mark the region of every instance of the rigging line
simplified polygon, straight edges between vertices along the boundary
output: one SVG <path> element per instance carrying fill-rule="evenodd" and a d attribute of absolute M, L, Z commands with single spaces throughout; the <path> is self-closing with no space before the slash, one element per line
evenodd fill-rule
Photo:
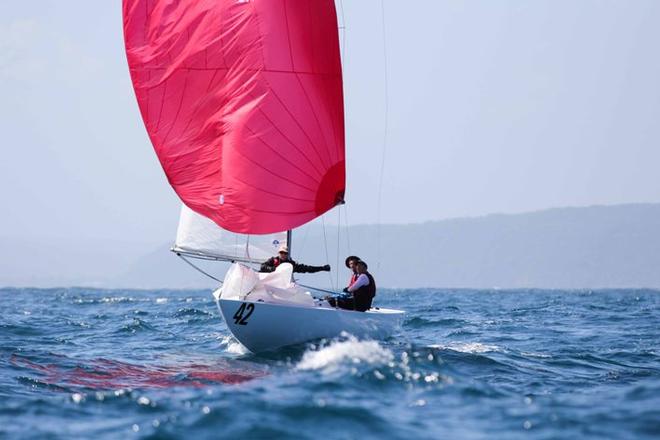
<path fill-rule="evenodd" d="M 329 262 L 329 256 L 327 239 L 325 223 L 324 219 L 325 215 L 321 216 L 323 231 L 324 243 L 326 258 L 326 262 Z M 332 290 L 336 290 L 333 281 L 331 272 L 327 272 L 329 277 Z"/>
<path fill-rule="evenodd" d="M 340 0 L 340 5 L 341 25 L 337 27 L 341 32 L 342 44 L 340 58 L 342 69 L 343 72 L 345 66 L 346 50 L 346 25 L 344 11 L 344 7 L 343 0 Z"/>
<path fill-rule="evenodd" d="M 339 266 L 340 256 L 339 258 L 340 250 L 340 241 L 341 219 L 341 206 L 339 206 L 337 210 L 338 214 L 337 231 L 337 243 L 336 264 L 335 269 L 336 273 L 335 280 L 335 284 L 339 289 Z"/>
<path fill-rule="evenodd" d="M 345 211 L 344 219 L 345 223 L 345 232 L 347 244 L 347 248 L 348 254 L 346 255 L 351 255 L 351 254 L 350 233 L 348 215 L 348 207 L 345 203 L 343 206 Z"/>
<path fill-rule="evenodd" d="M 250 253 L 250 234 L 247 234 L 246 242 L 246 246 L 245 251 L 246 249 L 246 255 L 251 265 L 253 265 L 255 264 L 252 259 Z"/>
<path fill-rule="evenodd" d="M 206 272 L 191 262 L 189 260 L 179 253 L 175 254 L 178 256 L 188 264 L 195 269 L 201 273 L 214 280 L 219 282 L 221 285 L 224 282 Z"/>
<path fill-rule="evenodd" d="M 384 95 L 385 100 L 384 117 L 384 122 L 383 145 L 379 181 L 377 203 L 377 262 L 376 267 L 379 268 L 381 261 L 381 221 L 382 201 L 383 183 L 385 164 L 387 145 L 389 113 L 388 80 L 388 71 L 387 48 L 386 31 L 385 8 L 385 0 L 381 0 L 381 14 L 382 22 L 383 44 L 383 54 L 385 75 L 384 76 Z"/>
<path fill-rule="evenodd" d="M 332 294 L 336 294 L 336 292 L 320 288 L 306 285 L 304 284 L 297 283 L 297 285 L 303 287 L 314 290 L 326 293 Z"/>
<path fill-rule="evenodd" d="M 303 236 L 302 245 L 298 248 L 300 248 L 299 255 L 304 251 L 306 243 L 310 228 L 310 224 L 309 222 L 306 226 L 305 224 L 305 232 Z"/>
<path fill-rule="evenodd" d="M 251 235 L 247 234 L 246 239 L 246 246 L 245 244 L 246 255 L 251 264 L 253 264 L 252 259 L 250 255 L 249 249 L 250 243 L 250 236 Z M 240 281 L 239 291 L 243 292 L 243 283 L 245 276 L 245 271 L 241 271 L 241 283 Z M 248 292 L 244 297 L 244 299 L 246 299 L 250 292 Z"/>

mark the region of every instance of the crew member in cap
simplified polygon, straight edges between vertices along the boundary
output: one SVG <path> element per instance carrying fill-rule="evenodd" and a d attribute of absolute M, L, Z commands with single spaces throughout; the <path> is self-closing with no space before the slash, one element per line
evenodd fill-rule
<path fill-rule="evenodd" d="M 343 309 L 364 312 L 370 309 L 374 298 L 376 294 L 376 284 L 373 276 L 369 273 L 367 264 L 363 261 L 359 260 L 355 264 L 358 276 L 356 281 L 343 290 L 344 294 L 333 297 L 326 297 L 326 300 L 334 307 L 338 307 Z"/>
<path fill-rule="evenodd" d="M 279 249 L 277 256 L 272 257 L 261 265 L 260 272 L 274 272 L 278 266 L 283 263 L 290 263 L 293 267 L 293 272 L 300 273 L 313 273 L 323 271 L 330 271 L 331 269 L 330 265 L 318 266 L 314 266 L 297 263 L 289 257 L 288 247 L 286 245 L 282 245 Z"/>

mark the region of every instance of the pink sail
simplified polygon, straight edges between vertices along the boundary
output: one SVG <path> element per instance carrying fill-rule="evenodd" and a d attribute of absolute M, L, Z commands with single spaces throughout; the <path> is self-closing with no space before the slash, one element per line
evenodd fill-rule
<path fill-rule="evenodd" d="M 224 229 L 237 233 L 262 234 L 287 230 L 305 224 L 343 201 L 345 185 L 343 89 L 335 6 L 333 0 L 123 0 L 125 44 L 131 76 L 142 116 L 154 148 L 170 183 L 184 203 L 194 211 L 211 219 Z"/>

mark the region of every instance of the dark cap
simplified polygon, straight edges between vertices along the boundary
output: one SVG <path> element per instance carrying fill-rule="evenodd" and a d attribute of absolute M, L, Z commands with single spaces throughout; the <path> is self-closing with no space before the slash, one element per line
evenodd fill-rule
<path fill-rule="evenodd" d="M 345 264 L 347 268 L 350 268 L 349 263 L 352 260 L 359 261 L 360 259 L 359 257 L 352 255 L 350 256 L 348 256 L 345 261 Z"/>

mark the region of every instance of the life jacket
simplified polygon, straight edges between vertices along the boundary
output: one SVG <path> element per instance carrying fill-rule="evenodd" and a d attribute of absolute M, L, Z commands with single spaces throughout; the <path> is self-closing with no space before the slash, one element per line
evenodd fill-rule
<path fill-rule="evenodd" d="M 273 267 L 277 268 L 281 263 L 285 263 L 287 262 L 293 264 L 293 261 L 289 259 L 284 260 L 278 257 L 273 257 Z"/>
<path fill-rule="evenodd" d="M 359 276 L 359 274 L 355 273 L 354 272 L 349 280 L 348 287 L 351 287 L 357 280 Z"/>
<path fill-rule="evenodd" d="M 375 297 L 376 293 L 376 285 L 375 281 L 373 277 L 369 272 L 365 272 L 365 274 L 369 280 L 369 284 L 365 286 L 359 288 L 353 292 L 354 296 L 361 296 L 363 295 L 371 299 Z"/>

